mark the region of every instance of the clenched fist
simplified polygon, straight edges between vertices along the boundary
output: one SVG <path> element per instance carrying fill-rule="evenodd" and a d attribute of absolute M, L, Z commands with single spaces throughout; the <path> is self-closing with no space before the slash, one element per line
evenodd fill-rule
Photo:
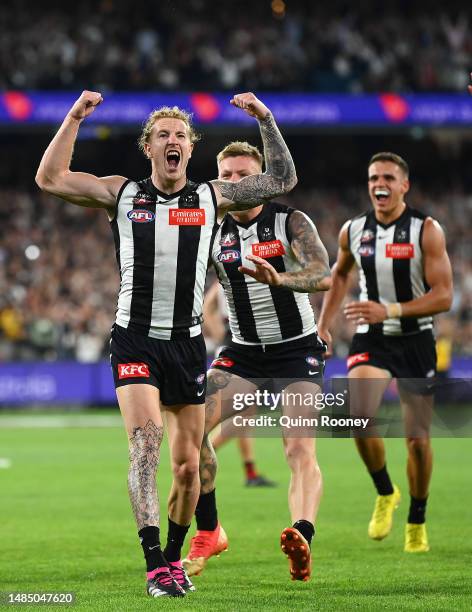
<path fill-rule="evenodd" d="M 230 101 L 231 104 L 244 110 L 249 115 L 259 120 L 263 120 L 271 111 L 251 92 L 244 93 L 235 95 Z"/>
<path fill-rule="evenodd" d="M 82 120 L 89 116 L 103 100 L 103 99 L 100 93 L 85 90 L 72 106 L 68 114 L 71 117 L 77 120 Z"/>

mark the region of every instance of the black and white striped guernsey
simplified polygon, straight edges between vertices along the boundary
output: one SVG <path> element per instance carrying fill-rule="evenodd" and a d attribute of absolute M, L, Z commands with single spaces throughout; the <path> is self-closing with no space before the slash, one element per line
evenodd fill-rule
<path fill-rule="evenodd" d="M 212 261 L 224 290 L 228 308 L 229 320 L 233 341 L 244 344 L 268 344 L 277 343 L 311 334 L 317 331 L 313 310 L 310 303 L 308 294 L 262 284 L 238 271 L 238 266 L 244 265 L 251 267 L 252 263 L 245 259 L 246 255 L 253 254 L 265 258 L 278 272 L 302 270 L 290 246 L 291 239 L 288 227 L 289 217 L 295 210 L 277 203 L 267 203 L 256 217 L 248 223 L 239 223 L 229 213 L 225 216 L 215 235 L 211 253 Z"/>
<path fill-rule="evenodd" d="M 360 301 L 373 300 L 384 304 L 409 301 L 425 294 L 429 289 L 424 277 L 421 241 L 426 215 L 407 206 L 400 217 L 386 226 L 377 221 L 373 210 L 358 216 L 351 221 L 348 229 L 349 247 L 359 269 L 360 293 Z M 357 333 L 380 332 L 386 335 L 410 335 L 432 327 L 432 316 L 416 318 L 387 319 L 383 323 L 372 325 L 364 324 L 357 327 Z"/>
<path fill-rule="evenodd" d="M 160 192 L 149 178 L 138 182 L 129 180 L 124 184 L 117 197 L 116 214 L 111 222 L 121 280 L 116 317 L 117 324 L 134 332 L 159 339 L 173 339 L 198 336 L 201 332 L 202 303 L 211 239 L 216 223 L 216 199 L 211 183 L 196 184 L 189 181 L 183 189 L 171 195 Z"/>

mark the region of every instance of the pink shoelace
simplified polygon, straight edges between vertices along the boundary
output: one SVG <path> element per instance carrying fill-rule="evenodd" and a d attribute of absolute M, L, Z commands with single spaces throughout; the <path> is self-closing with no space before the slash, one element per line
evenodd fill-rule
<path fill-rule="evenodd" d="M 165 586 L 171 586 L 173 579 L 172 575 L 167 567 L 163 569 L 159 569 L 152 573 L 155 575 L 148 576 L 149 579 L 154 580 L 159 583 Z"/>
<path fill-rule="evenodd" d="M 179 566 L 172 565 L 171 569 L 174 580 L 180 585 L 186 584 L 185 583 L 186 579 L 183 567 Z"/>

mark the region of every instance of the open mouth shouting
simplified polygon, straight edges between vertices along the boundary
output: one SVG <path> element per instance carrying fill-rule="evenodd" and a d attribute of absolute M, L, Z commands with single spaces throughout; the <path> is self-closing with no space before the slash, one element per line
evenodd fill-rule
<path fill-rule="evenodd" d="M 377 202 L 381 203 L 385 201 L 389 198 L 390 194 L 389 190 L 385 188 L 376 188 L 374 191 L 374 196 Z"/>
<path fill-rule="evenodd" d="M 169 171 L 176 171 L 178 168 L 180 163 L 181 157 L 180 151 L 176 149 L 169 149 L 166 153 L 166 166 Z"/>

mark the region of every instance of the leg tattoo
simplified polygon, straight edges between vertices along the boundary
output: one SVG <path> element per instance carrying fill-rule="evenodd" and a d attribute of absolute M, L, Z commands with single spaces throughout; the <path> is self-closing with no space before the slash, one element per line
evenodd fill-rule
<path fill-rule="evenodd" d="M 207 433 L 205 432 L 200 453 L 200 464 L 199 468 L 200 472 L 200 494 L 205 494 L 213 490 L 215 485 L 214 484 L 216 476 L 217 466 L 217 457 Z"/>
<path fill-rule="evenodd" d="M 156 472 L 159 461 L 160 446 L 163 438 L 163 427 L 158 427 L 150 419 L 145 426 L 134 428 L 129 440 L 129 455 L 128 490 L 132 508 L 136 521 L 139 530 L 146 526 L 159 526 L 159 507 L 156 483 Z"/>

